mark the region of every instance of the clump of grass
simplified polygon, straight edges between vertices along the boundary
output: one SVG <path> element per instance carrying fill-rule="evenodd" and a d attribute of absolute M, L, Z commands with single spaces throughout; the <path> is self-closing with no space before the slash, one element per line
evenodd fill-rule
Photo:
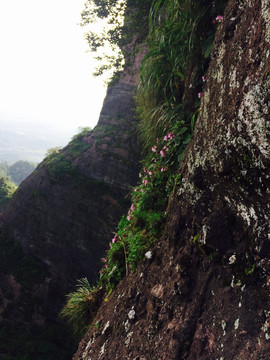
<path fill-rule="evenodd" d="M 67 295 L 67 302 L 59 314 L 66 319 L 73 329 L 74 333 L 78 338 L 82 338 L 88 329 L 89 325 L 94 317 L 96 313 L 99 304 L 102 298 L 102 289 L 98 287 L 92 287 L 88 282 L 87 278 L 84 278 L 77 281 L 77 290 Z"/>
<path fill-rule="evenodd" d="M 148 46 L 149 50 L 141 65 L 140 80 L 137 93 L 138 112 L 141 118 L 140 128 L 142 141 L 146 148 L 152 147 L 156 138 L 165 135 L 176 120 L 180 118 L 185 121 L 185 125 L 190 127 L 190 120 L 198 104 L 193 103 L 193 109 L 188 109 L 190 115 L 187 119 L 183 113 L 185 106 L 185 91 L 187 71 L 189 67 L 193 68 L 190 84 L 192 88 L 201 91 L 203 81 L 202 77 L 206 73 L 217 24 L 215 22 L 216 15 L 223 11 L 227 0 L 206 1 L 184 0 L 153 1 L 149 18 L 150 28 Z"/>

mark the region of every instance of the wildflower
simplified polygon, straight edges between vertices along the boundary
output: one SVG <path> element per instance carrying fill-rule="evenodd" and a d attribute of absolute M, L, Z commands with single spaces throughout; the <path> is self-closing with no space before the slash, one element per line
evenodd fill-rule
<path fill-rule="evenodd" d="M 130 222 L 131 218 L 128 214 L 127 219 L 128 220 L 129 220 Z"/>
<path fill-rule="evenodd" d="M 157 152 L 157 147 L 155 146 L 152 147 L 152 152 Z"/>
<path fill-rule="evenodd" d="M 225 18 L 221 15 L 218 15 L 215 20 L 218 22 L 223 22 L 223 18 Z"/>
<path fill-rule="evenodd" d="M 138 190 L 138 188 L 136 188 L 135 187 L 134 192 L 137 192 Z"/>
<path fill-rule="evenodd" d="M 112 240 L 113 245 L 115 243 L 116 243 L 116 234 Z"/>
<path fill-rule="evenodd" d="M 167 141 L 168 140 L 168 136 L 167 135 L 164 137 L 164 141 Z"/>
<path fill-rule="evenodd" d="M 157 161 L 157 159 L 155 157 L 154 160 L 155 164 Z"/>
<path fill-rule="evenodd" d="M 169 149 L 166 145 L 165 147 L 164 145 L 163 150 L 168 151 L 169 151 Z"/>
<path fill-rule="evenodd" d="M 151 176 L 152 176 L 152 172 L 150 171 L 148 171 L 148 175 Z"/>
<path fill-rule="evenodd" d="M 202 79 L 204 83 L 205 81 L 205 76 L 202 76 Z"/>
<path fill-rule="evenodd" d="M 190 83 L 189 88 L 192 88 L 192 83 Z"/>
<path fill-rule="evenodd" d="M 141 189 L 142 194 L 144 191 L 144 189 Z"/>
<path fill-rule="evenodd" d="M 130 208 L 130 210 L 134 211 L 133 210 L 135 209 L 135 205 L 133 203 Z"/>
<path fill-rule="evenodd" d="M 143 182 L 144 185 L 147 186 L 148 180 L 144 179 Z"/>
<path fill-rule="evenodd" d="M 145 257 L 148 259 L 151 259 L 152 257 L 152 253 L 153 252 L 149 251 L 145 253 Z"/>
<path fill-rule="evenodd" d="M 164 157 L 167 155 L 165 153 L 164 150 L 161 150 L 160 153 L 161 156 Z"/>
<path fill-rule="evenodd" d="M 166 168 L 162 167 L 161 170 L 161 172 L 165 172 L 166 170 Z"/>
<path fill-rule="evenodd" d="M 202 94 L 202 92 L 199 92 L 198 94 L 198 98 L 201 98 Z"/>
<path fill-rule="evenodd" d="M 142 177 L 142 175 L 143 174 L 139 173 L 139 177 Z"/>

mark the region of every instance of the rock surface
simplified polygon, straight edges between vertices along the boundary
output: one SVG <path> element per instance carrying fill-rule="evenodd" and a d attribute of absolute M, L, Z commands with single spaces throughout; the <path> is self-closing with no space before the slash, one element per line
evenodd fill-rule
<path fill-rule="evenodd" d="M 269 1 L 229 1 L 223 21 L 219 26 L 211 62 L 202 98 L 200 113 L 193 138 L 188 147 L 179 170 L 183 182 L 171 197 L 169 204 L 166 228 L 160 240 L 152 250 L 152 257 L 143 261 L 139 268 L 120 283 L 107 302 L 103 303 L 87 335 L 81 343 L 74 360 L 121 359 L 152 360 L 175 359 L 225 360 L 268 359 L 270 351 L 270 257 L 269 253 L 270 235 L 270 174 L 270 125 L 269 121 L 270 55 L 270 30 Z"/>
<path fill-rule="evenodd" d="M 17 359 L 28 358 L 58 360 L 68 360 L 74 353 L 74 340 L 59 319 L 59 312 L 66 301 L 65 295 L 74 289 L 75 281 L 86 276 L 90 282 L 94 282 L 102 265 L 101 257 L 103 257 L 119 221 L 130 205 L 129 195 L 131 188 L 137 182 L 140 154 L 140 149 L 137 142 L 137 120 L 134 114 L 134 92 L 138 68 L 134 75 L 123 74 L 118 82 L 109 87 L 98 124 L 92 131 L 78 135 L 63 149 L 48 156 L 27 179 L 22 182 L 8 206 L 0 215 L 0 358 Z"/>

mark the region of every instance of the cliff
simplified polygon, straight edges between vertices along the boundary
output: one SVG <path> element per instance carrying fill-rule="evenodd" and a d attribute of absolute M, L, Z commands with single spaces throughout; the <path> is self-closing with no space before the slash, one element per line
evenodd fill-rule
<path fill-rule="evenodd" d="M 143 360 L 162 359 L 268 359 L 270 350 L 270 333 L 269 329 L 270 313 L 269 292 L 270 280 L 269 235 L 270 135 L 269 116 L 270 22 L 268 1 L 229 1 L 224 16 L 220 18 L 210 65 L 202 92 L 200 109 L 193 136 L 179 165 L 178 172 L 181 179 L 176 185 L 170 197 L 166 211 L 167 215 L 164 231 L 150 249 L 135 271 L 128 273 L 112 293 L 101 305 L 86 336 L 81 343 L 74 360 L 107 359 L 139 359 Z"/>
<path fill-rule="evenodd" d="M 0 276 L 0 322 L 1 326 L 0 337 L 0 356 L 9 356 L 13 359 L 21 359 L 23 355 L 41 359 L 69 359 L 73 351 L 71 347 L 72 341 L 58 318 L 59 312 L 64 303 L 65 294 L 74 288 L 77 278 L 86 277 L 93 283 L 102 265 L 101 257 L 103 257 L 121 216 L 127 209 L 130 203 L 130 188 L 137 182 L 140 151 L 137 141 L 137 120 L 134 114 L 134 88 L 139 70 L 133 69 L 135 74 L 122 73 L 120 80 L 109 86 L 97 126 L 91 131 L 84 131 L 74 136 L 73 140 L 62 150 L 52 152 L 19 187 L 9 205 L 0 218 L 1 229 L 0 240 L 1 255 Z"/>

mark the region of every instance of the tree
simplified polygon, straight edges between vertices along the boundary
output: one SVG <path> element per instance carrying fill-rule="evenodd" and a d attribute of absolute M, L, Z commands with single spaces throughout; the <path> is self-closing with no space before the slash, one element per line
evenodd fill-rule
<path fill-rule="evenodd" d="M 13 183 L 12 183 L 8 177 L 0 177 L 0 211 L 4 210 L 7 205 L 12 197 L 17 188 L 17 186 Z"/>
<path fill-rule="evenodd" d="M 148 0 L 115 0 L 111 1 L 101 0 L 88 0 L 85 4 L 85 8 L 81 14 L 81 26 L 88 26 L 97 22 L 103 21 L 104 27 L 99 33 L 90 27 L 85 35 L 87 41 L 91 52 L 97 53 L 96 58 L 100 63 L 94 75 L 98 76 L 111 71 L 111 77 L 121 70 L 124 63 L 128 65 L 132 58 L 133 54 L 136 50 L 136 45 L 144 41 L 148 33 L 147 21 L 152 1 Z"/>
<path fill-rule="evenodd" d="M 35 164 L 25 160 L 20 160 L 16 162 L 9 167 L 7 174 L 16 185 L 18 185 L 29 175 L 33 172 L 36 167 L 36 165 Z"/>

